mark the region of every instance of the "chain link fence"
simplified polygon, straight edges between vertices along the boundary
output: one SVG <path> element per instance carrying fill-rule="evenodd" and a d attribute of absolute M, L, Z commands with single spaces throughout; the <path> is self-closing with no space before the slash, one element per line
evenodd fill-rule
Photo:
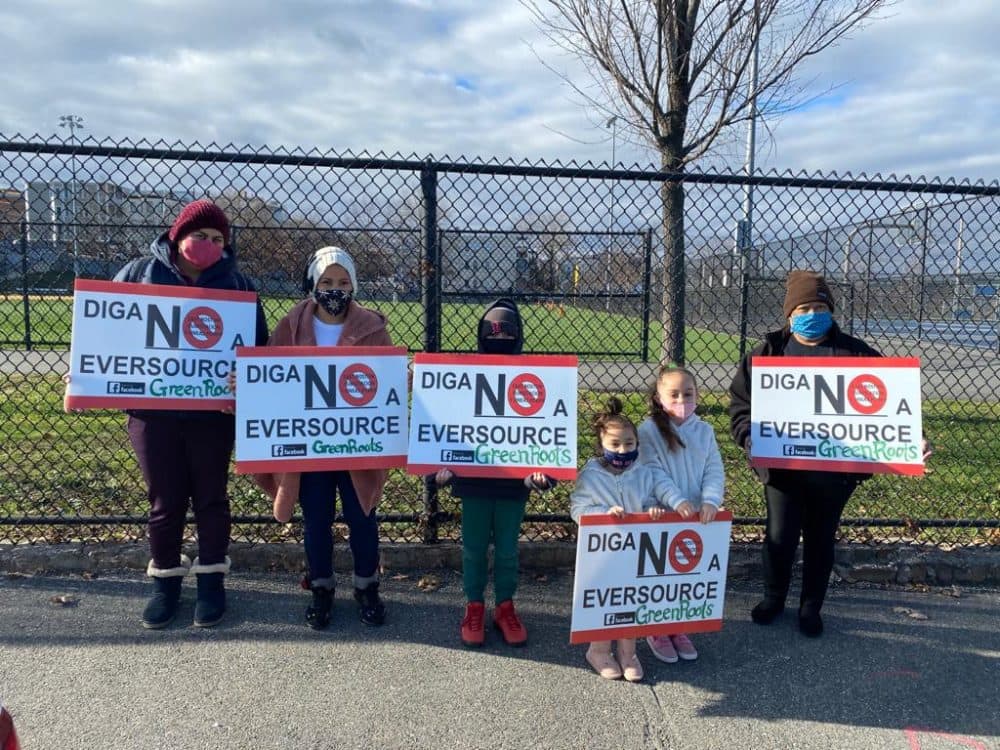
<path fill-rule="evenodd" d="M 591 450 L 590 419 L 609 394 L 621 395 L 637 421 L 644 417 L 644 393 L 661 361 L 684 361 L 700 379 L 701 414 L 717 431 L 727 471 L 727 503 L 737 516 L 736 536 L 757 539 L 764 511 L 761 487 L 728 437 L 727 387 L 740 357 L 768 331 L 780 327 L 785 274 L 794 267 L 822 270 L 835 288 L 840 324 L 886 354 L 919 356 L 923 362 L 924 424 L 937 449 L 922 479 L 878 476 L 860 487 L 845 513 L 844 536 L 871 542 L 995 544 L 1000 536 L 1000 187 L 946 182 L 882 182 L 772 174 L 750 178 L 721 174 L 674 175 L 580 165 L 448 162 L 379 156 L 156 143 L 0 137 L 0 461 L 0 542 L 135 540 L 144 536 L 146 497 L 120 412 L 63 413 L 61 405 L 70 333 L 73 278 L 110 278 L 126 261 L 138 255 L 191 199 L 209 197 L 223 207 L 233 223 L 233 243 L 241 267 L 256 281 L 271 328 L 298 299 L 304 260 L 322 244 L 349 248 L 357 262 L 360 301 L 387 314 L 393 339 L 411 351 L 474 352 L 476 322 L 483 306 L 499 295 L 513 296 L 523 308 L 527 352 L 579 354 L 580 460 Z M 387 540 L 431 542 L 459 537 L 458 503 L 424 479 L 393 471 L 380 507 L 383 533 Z M 246 476 L 234 476 L 230 484 L 236 538 L 253 541 L 299 539 L 299 527 L 271 522 L 268 501 Z M 568 515 L 569 482 L 531 499 L 523 531 L 526 539 L 573 539 L 576 530 Z M 679 184 L 684 191 L 683 263 L 664 262 L 675 225 L 665 222 L 664 195 Z"/>

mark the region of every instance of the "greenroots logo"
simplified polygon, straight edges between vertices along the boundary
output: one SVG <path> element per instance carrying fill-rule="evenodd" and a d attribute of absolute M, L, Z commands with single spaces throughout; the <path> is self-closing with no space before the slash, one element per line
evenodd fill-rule
<path fill-rule="evenodd" d="M 713 603 L 705 602 L 693 607 L 688 600 L 681 600 L 676 606 L 660 608 L 654 608 L 641 605 L 635 612 L 635 624 L 644 624 L 677 622 L 711 618 L 714 608 Z"/>
<path fill-rule="evenodd" d="M 485 444 L 478 444 L 475 449 L 475 460 L 476 464 L 493 465 L 526 465 L 537 466 L 541 465 L 560 466 L 569 464 L 572 457 L 568 447 L 545 449 L 533 445 L 501 449 Z"/>
<path fill-rule="evenodd" d="M 383 451 L 383 444 L 373 438 L 366 442 L 359 442 L 352 438 L 343 443 L 328 443 L 318 440 L 312 444 L 312 450 L 314 454 L 331 455 L 344 455 L 378 453 Z"/>
<path fill-rule="evenodd" d="M 916 445 L 892 445 L 884 441 L 876 441 L 862 445 L 850 446 L 839 445 L 826 440 L 819 443 L 817 448 L 819 456 L 826 458 L 862 459 L 872 461 L 896 461 L 903 460 L 914 461 L 918 459 L 919 453 Z"/>
<path fill-rule="evenodd" d="M 227 397 L 231 395 L 227 385 L 214 380 L 206 379 L 201 384 L 165 384 L 162 379 L 156 378 L 150 384 L 150 395 L 157 397 L 213 398 L 220 397 Z"/>

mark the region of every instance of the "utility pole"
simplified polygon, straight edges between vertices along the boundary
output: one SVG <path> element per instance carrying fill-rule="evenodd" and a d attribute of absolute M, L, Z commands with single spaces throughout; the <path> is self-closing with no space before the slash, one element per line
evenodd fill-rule
<path fill-rule="evenodd" d="M 74 278 L 79 277 L 78 228 L 77 183 L 77 167 L 75 151 L 71 156 L 71 192 L 70 196 L 72 220 L 72 249 Z M 72 114 L 60 115 L 60 127 L 68 128 L 70 133 L 70 144 L 76 146 L 76 129 L 84 129 L 82 117 Z"/>

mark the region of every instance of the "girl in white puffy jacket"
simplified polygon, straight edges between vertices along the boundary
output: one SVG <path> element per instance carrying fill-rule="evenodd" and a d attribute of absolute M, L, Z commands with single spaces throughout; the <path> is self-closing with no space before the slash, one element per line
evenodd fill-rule
<path fill-rule="evenodd" d="M 579 473 L 571 499 L 571 515 L 577 523 L 586 514 L 606 514 L 621 518 L 627 513 L 648 513 L 653 520 L 661 518 L 666 512 L 673 486 L 662 470 L 654 464 L 638 463 L 638 431 L 634 424 L 622 411 L 622 403 L 613 397 L 608 400 L 606 411 L 599 413 L 593 422 L 597 438 L 595 449 L 596 457 L 590 459 Z M 617 662 L 612 652 L 612 641 L 596 641 L 591 643 L 586 654 L 587 661 L 602 678 L 617 679 L 623 676 L 630 682 L 639 682 L 644 674 L 637 655 L 635 638 L 617 640 Z"/>
<path fill-rule="evenodd" d="M 649 416 L 639 425 L 640 447 L 639 462 L 645 465 L 658 467 L 667 474 L 669 506 L 686 519 L 699 518 L 704 524 L 712 521 L 723 502 L 725 477 L 722 461 L 713 428 L 694 414 L 698 396 L 695 376 L 686 369 L 667 365 L 660 368 L 656 380 L 651 384 L 648 395 Z M 677 662 L 678 657 L 688 660 L 696 659 L 699 653 L 685 634 L 670 636 L 648 636 L 647 642 L 657 659 L 670 663 Z"/>

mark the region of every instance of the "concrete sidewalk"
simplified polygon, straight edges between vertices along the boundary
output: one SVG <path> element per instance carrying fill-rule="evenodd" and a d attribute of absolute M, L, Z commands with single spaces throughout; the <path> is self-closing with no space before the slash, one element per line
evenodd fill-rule
<path fill-rule="evenodd" d="M 364 628 L 356 619 L 348 578 L 341 575 L 334 624 L 328 632 L 314 633 L 301 622 L 308 597 L 291 574 L 231 575 L 231 611 L 221 626 L 203 631 L 190 626 L 194 587 L 187 583 L 181 618 L 166 631 L 144 631 L 137 623 L 149 584 L 133 572 L 95 578 L 12 575 L 0 578 L 0 695 L 14 716 L 25 750 L 81 748 L 583 748 L 896 748 L 903 750 L 966 747 L 1000 749 L 997 684 L 1000 671 L 1000 591 L 936 589 L 926 593 L 869 587 L 834 587 L 824 612 L 828 633 L 816 641 L 799 635 L 793 613 L 769 628 L 751 624 L 747 613 L 757 594 L 743 583 L 731 583 L 723 632 L 695 637 L 702 658 L 692 663 L 660 664 L 641 646 L 648 679 L 641 685 L 602 681 L 584 664 L 583 648 L 568 645 L 572 576 L 566 571 L 547 573 L 543 581 L 526 572 L 518 601 L 532 640 L 526 649 L 509 649 L 491 631 L 485 650 L 464 650 L 456 636 L 463 600 L 459 575 L 449 571 L 433 571 L 441 586 L 427 593 L 416 588 L 422 572 L 387 573 L 384 586 L 390 621 L 381 629 Z M 52 597 L 74 596 L 73 606 L 59 606 Z"/>

